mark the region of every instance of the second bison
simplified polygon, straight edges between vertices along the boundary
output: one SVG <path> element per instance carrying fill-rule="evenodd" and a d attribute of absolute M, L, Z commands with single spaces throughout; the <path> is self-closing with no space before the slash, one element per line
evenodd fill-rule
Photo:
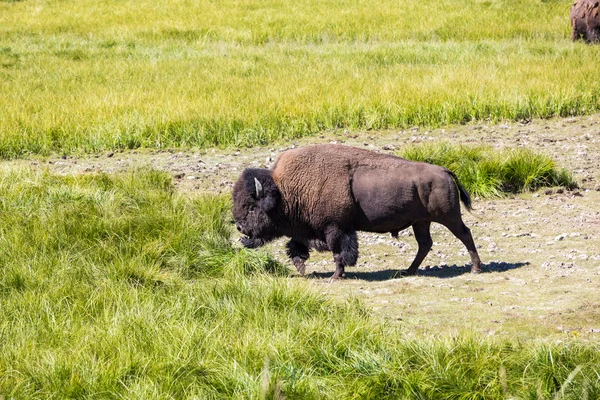
<path fill-rule="evenodd" d="M 600 9 L 598 0 L 577 0 L 572 5 L 570 13 L 570 18 L 572 29 L 571 40 L 575 41 L 581 38 L 587 43 L 596 43 L 600 41 Z"/>
<path fill-rule="evenodd" d="M 480 272 L 481 263 L 470 231 L 461 219 L 460 200 L 470 210 L 470 197 L 453 173 L 442 167 L 420 162 L 413 162 L 394 156 L 342 145 L 325 144 L 310 146 L 284 151 L 271 169 L 246 169 L 233 188 L 233 214 L 238 230 L 246 236 L 242 240 L 243 245 L 250 248 L 259 247 L 274 239 L 284 236 L 289 237 L 287 252 L 299 273 L 304 274 L 310 249 L 332 251 L 336 267 L 332 279 L 343 278 L 346 266 L 355 266 L 358 256 L 357 231 L 389 233 L 396 237 L 400 231 L 412 226 L 418 245 L 418 253 L 405 274 L 414 274 L 432 247 L 430 224 L 436 222 L 446 226 L 467 248 L 472 261 L 471 273 Z"/>

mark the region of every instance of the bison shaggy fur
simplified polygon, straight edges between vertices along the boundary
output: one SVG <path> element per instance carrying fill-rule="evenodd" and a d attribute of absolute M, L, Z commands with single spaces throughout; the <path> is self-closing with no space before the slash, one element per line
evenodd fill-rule
<path fill-rule="evenodd" d="M 430 224 L 434 221 L 445 226 L 466 246 L 471 258 L 471 272 L 479 272 L 481 263 L 471 233 L 461 219 L 460 200 L 470 210 L 470 198 L 453 173 L 442 167 L 420 162 L 414 162 L 390 155 L 342 145 L 324 144 L 291 149 L 281 154 L 272 169 L 246 169 L 234 186 L 232 213 L 238 229 L 243 235 L 242 244 L 249 248 L 259 247 L 274 239 L 285 236 L 291 238 L 287 244 L 287 252 L 300 275 L 305 273 L 305 262 L 309 257 L 309 250 L 332 251 L 336 267 L 332 279 L 344 277 L 346 267 L 355 265 L 358 258 L 357 231 L 389 233 L 396 237 L 400 231 L 412 226 L 418 245 L 417 256 L 404 274 L 414 274 L 432 247 Z"/>
<path fill-rule="evenodd" d="M 577 0 L 572 5 L 570 13 L 570 19 L 572 28 L 571 39 L 574 41 L 582 39 L 587 43 L 596 43 L 600 41 L 600 12 L 599 1 L 595 0 Z"/>

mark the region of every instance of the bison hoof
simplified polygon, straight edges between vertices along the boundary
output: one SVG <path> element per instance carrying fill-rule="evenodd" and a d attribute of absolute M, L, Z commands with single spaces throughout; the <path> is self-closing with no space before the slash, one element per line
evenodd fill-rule
<path fill-rule="evenodd" d="M 346 273 L 337 275 L 339 274 L 334 273 L 330 278 L 329 281 L 329 283 L 332 283 L 337 280 L 343 279 L 347 276 L 344 274 Z"/>
<path fill-rule="evenodd" d="M 477 274 L 482 272 L 481 268 L 477 267 L 472 267 L 471 269 L 471 273 L 473 274 Z"/>
<path fill-rule="evenodd" d="M 300 266 L 296 265 L 296 269 L 298 273 L 302 276 L 306 275 L 305 274 L 305 266 L 303 265 Z"/>
<path fill-rule="evenodd" d="M 293 262 L 294 265 L 298 273 L 303 276 L 305 275 L 305 265 L 304 260 L 298 257 L 294 257 Z"/>

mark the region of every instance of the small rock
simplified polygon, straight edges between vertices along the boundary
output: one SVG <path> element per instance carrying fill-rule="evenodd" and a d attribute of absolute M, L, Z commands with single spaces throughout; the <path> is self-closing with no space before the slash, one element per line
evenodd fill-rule
<path fill-rule="evenodd" d="M 107 154 L 107 158 L 110 158 L 114 156 L 114 152 L 110 152 Z"/>
<path fill-rule="evenodd" d="M 186 178 L 188 180 L 195 180 L 196 178 L 197 177 L 191 175 Z"/>
<path fill-rule="evenodd" d="M 569 235 L 565 234 L 561 234 L 557 236 L 553 239 L 556 241 L 561 241 L 567 237 Z"/>

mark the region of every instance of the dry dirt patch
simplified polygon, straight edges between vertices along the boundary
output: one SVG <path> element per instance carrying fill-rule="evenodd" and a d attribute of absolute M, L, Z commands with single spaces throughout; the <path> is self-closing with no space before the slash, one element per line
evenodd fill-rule
<path fill-rule="evenodd" d="M 284 148 L 312 143 L 334 141 L 392 153 L 409 144 L 443 140 L 464 144 L 486 144 L 499 149 L 528 147 L 552 156 L 559 166 L 571 170 L 582 187 L 573 192 L 545 189 L 504 199 L 474 200 L 474 212 L 464 214 L 465 223 L 471 228 L 484 265 L 485 273 L 473 276 L 466 265 L 470 258 L 462 244 L 440 225 L 433 229 L 434 246 L 416 277 L 400 278 L 398 272 L 409 265 L 416 252 L 416 243 L 409 229 L 396 240 L 387 235 L 361 234 L 359 238 L 361 255 L 357 266 L 348 270 L 348 279 L 330 284 L 326 278 L 334 269 L 330 254 L 313 254 L 307 265 L 314 286 L 328 295 L 343 298 L 357 296 L 382 316 L 403 325 L 407 334 L 434 335 L 472 330 L 492 335 L 560 339 L 575 336 L 584 341 L 600 342 L 600 167 L 600 115 L 577 118 L 529 121 L 491 125 L 482 124 L 453 127 L 428 131 L 416 128 L 401 131 L 367 132 L 336 131 L 277 145 L 249 149 L 186 151 L 138 151 L 76 157 L 20 160 L 3 163 L 32 165 L 63 174 L 124 171 L 134 168 L 152 167 L 170 172 L 178 189 L 183 191 L 230 192 L 233 183 L 244 168 L 269 166 Z M 287 263 L 282 240 L 266 247 L 281 261 Z"/>

